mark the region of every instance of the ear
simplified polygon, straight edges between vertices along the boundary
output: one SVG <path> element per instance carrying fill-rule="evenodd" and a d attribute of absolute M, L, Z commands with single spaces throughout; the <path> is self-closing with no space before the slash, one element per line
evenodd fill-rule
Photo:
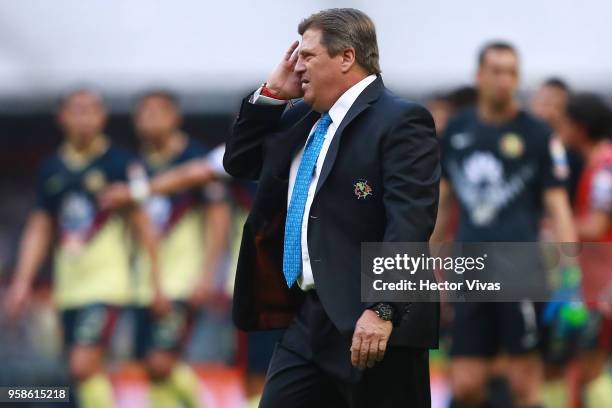
<path fill-rule="evenodd" d="M 353 66 L 356 62 L 355 55 L 355 49 L 351 47 L 344 50 L 341 54 L 342 60 L 341 64 L 342 72 L 345 73 L 349 71 Z"/>

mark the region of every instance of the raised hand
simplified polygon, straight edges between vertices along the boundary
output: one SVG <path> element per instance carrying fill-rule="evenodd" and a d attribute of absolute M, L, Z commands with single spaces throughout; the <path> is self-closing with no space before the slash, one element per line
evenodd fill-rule
<path fill-rule="evenodd" d="M 280 62 L 272 72 L 268 78 L 266 88 L 278 98 L 287 100 L 299 98 L 303 96 L 303 93 L 299 75 L 294 70 L 298 57 L 298 51 L 299 41 L 294 41 L 285 54 Z"/>

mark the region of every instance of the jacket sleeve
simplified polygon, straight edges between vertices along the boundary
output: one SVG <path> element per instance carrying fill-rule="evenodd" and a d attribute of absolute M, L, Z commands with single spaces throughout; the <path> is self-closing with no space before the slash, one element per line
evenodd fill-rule
<path fill-rule="evenodd" d="M 439 182 L 441 173 L 438 142 L 432 117 L 426 109 L 418 105 L 412 105 L 401 118 L 398 123 L 383 141 L 382 152 L 382 164 L 384 191 L 383 200 L 387 219 L 384 236 L 384 242 L 428 242 L 435 225 L 439 194 Z"/>
<path fill-rule="evenodd" d="M 438 142 L 432 117 L 426 109 L 418 105 L 410 105 L 398 122 L 382 141 L 381 157 L 384 189 L 383 201 L 386 215 L 386 223 L 383 242 L 428 242 L 435 225 L 439 194 L 439 182 L 441 173 Z M 409 303 L 391 303 L 395 310 L 394 325 L 398 325 L 406 311 L 411 307 Z M 371 307 L 376 303 L 368 303 L 365 307 Z"/>
<path fill-rule="evenodd" d="M 278 129 L 285 105 L 266 105 L 254 104 L 249 101 L 250 96 L 243 100 L 240 111 L 227 142 L 223 162 L 225 170 L 234 177 L 258 180 L 260 175 L 265 153 L 265 141 L 267 137 Z"/>

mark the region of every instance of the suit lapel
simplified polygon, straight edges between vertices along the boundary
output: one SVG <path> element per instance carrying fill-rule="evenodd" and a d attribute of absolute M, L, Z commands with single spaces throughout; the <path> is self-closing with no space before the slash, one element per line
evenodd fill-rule
<path fill-rule="evenodd" d="M 321 115 L 315 111 L 311 110 L 291 127 L 282 138 L 279 138 L 278 145 L 275 147 L 278 149 L 279 157 L 283 158 L 279 167 L 280 175 L 283 178 L 288 178 L 290 165 L 298 149 L 303 146 L 312 128 Z"/>
<path fill-rule="evenodd" d="M 326 155 L 316 189 L 315 194 L 317 194 L 329 175 L 336 159 L 338 152 L 342 135 L 346 127 L 361 113 L 370 106 L 370 104 L 377 100 L 384 89 L 384 85 L 380 74 L 359 96 L 355 101 L 343 119 L 335 133 Z"/>

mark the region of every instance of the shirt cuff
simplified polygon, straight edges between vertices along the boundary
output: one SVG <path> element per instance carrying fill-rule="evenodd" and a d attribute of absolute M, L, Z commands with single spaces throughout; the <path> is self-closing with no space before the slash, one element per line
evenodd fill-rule
<path fill-rule="evenodd" d="M 225 151 L 225 144 L 221 144 L 208 153 L 205 158 L 211 168 L 217 177 L 226 178 L 230 177 L 225 170 L 223 166 L 223 158 Z"/>
<path fill-rule="evenodd" d="M 282 105 L 287 103 L 289 101 L 278 99 L 272 98 L 261 94 L 262 88 L 264 87 L 259 87 L 253 94 L 250 99 L 251 104 L 266 105 Z"/>

